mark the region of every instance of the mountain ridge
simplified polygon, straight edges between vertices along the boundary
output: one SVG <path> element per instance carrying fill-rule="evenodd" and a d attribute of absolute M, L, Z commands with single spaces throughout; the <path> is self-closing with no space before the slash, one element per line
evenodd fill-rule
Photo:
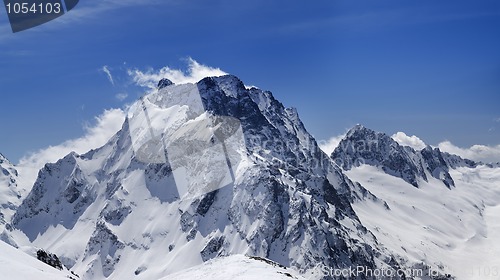
<path fill-rule="evenodd" d="M 197 84 L 164 86 L 154 93 L 141 98 L 120 131 L 104 146 L 82 155 L 70 154 L 54 164 L 48 164 L 40 171 L 37 181 L 13 218 L 13 225 L 27 234 L 34 244 L 56 253 L 64 264 L 88 278 L 103 276 L 119 279 L 138 271 L 137 277 L 145 279 L 171 273 L 215 257 L 240 253 L 266 257 L 304 272 L 313 269 L 319 261 L 330 267 L 367 266 L 397 266 L 373 237 L 360 223 L 345 191 L 356 190 L 360 187 L 346 179 L 319 148 L 313 137 L 306 131 L 295 110 L 287 109 L 268 92 L 246 87 L 235 75 L 201 79 Z M 177 163 L 188 164 L 187 172 L 199 169 L 199 161 L 183 161 L 174 155 L 177 143 L 188 143 L 188 149 L 194 145 L 222 145 L 224 141 L 227 157 L 215 163 L 216 171 L 208 171 L 209 177 L 193 174 L 195 182 L 206 182 L 218 176 L 223 184 L 200 196 L 190 197 L 190 182 L 187 183 L 187 197 L 182 194 L 176 172 L 182 169 Z M 215 140 L 204 124 L 214 120 L 212 116 L 222 116 L 230 120 L 236 119 L 239 128 L 225 140 Z M 134 264 L 137 255 L 151 256 L 167 254 L 163 261 L 146 264 Z M 227 168 L 226 161 L 236 177 L 231 184 L 230 175 L 224 175 L 219 171 Z M 208 147 L 200 152 L 210 155 L 207 159 L 219 159 Z M 159 149 L 167 149 L 166 156 L 157 157 Z M 60 238 L 69 241 L 72 245 L 54 241 Z M 145 144 L 136 149 L 134 145 L 138 140 Z M 244 140 L 243 149 L 239 140 L 238 135 Z M 142 129 L 143 125 L 151 125 L 149 130 Z M 165 131 L 164 123 L 172 124 Z"/>
<path fill-rule="evenodd" d="M 65 266 L 74 270 L 85 279 L 105 278 L 112 279 L 158 279 L 220 257 L 243 254 L 267 258 L 317 279 L 332 279 L 316 270 L 321 266 L 330 271 L 360 267 L 391 270 L 426 269 L 437 264 L 435 280 L 447 274 L 449 267 L 438 263 L 435 258 L 417 258 L 391 245 L 386 236 L 403 240 L 389 225 L 373 223 L 374 217 L 366 214 L 375 213 L 389 220 L 408 223 L 407 209 L 396 202 L 387 194 L 411 192 L 417 194 L 428 192 L 430 185 L 437 193 L 443 189 L 462 193 L 467 175 L 463 170 L 476 168 L 478 164 L 427 146 L 419 151 L 400 145 L 386 134 L 376 132 L 359 125 L 350 130 L 331 156 L 326 155 L 307 131 L 296 109 L 286 108 L 270 92 L 254 88 L 247 89 L 237 76 L 227 75 L 219 77 L 207 77 L 194 84 L 175 84 L 165 80 L 159 81 L 157 90 L 140 98 L 131 108 L 121 129 L 103 146 L 82 154 L 70 153 L 55 163 L 46 164 L 40 171 L 31 191 L 18 208 L 12 219 L 13 230 L 26 234 L 32 245 L 56 253 Z M 479 205 L 483 196 L 476 196 L 473 205 L 462 198 L 460 208 L 486 210 L 489 204 Z M 476 225 L 481 225 L 481 215 L 471 215 Z M 370 177 L 363 173 L 364 167 L 372 167 Z M 420 249 L 409 248 L 413 255 L 421 254 Z M 379 191 L 393 185 L 398 187 L 397 193 L 392 189 Z M 371 279 L 365 275 L 357 275 L 356 279 Z M 459 229 L 461 220 L 456 219 L 454 227 Z M 420 279 L 430 279 L 430 275 L 423 275 Z"/>
<path fill-rule="evenodd" d="M 340 141 L 339 145 L 335 148 L 330 157 L 344 170 L 349 170 L 354 167 L 366 164 L 380 167 L 385 173 L 402 178 L 405 181 L 418 188 L 420 180 L 428 181 L 429 176 L 440 180 L 449 188 L 454 187 L 455 183 L 449 173 L 449 169 L 460 166 L 476 167 L 478 163 L 447 153 L 443 153 L 437 148 L 433 148 L 428 145 L 424 148 L 420 150 L 416 150 L 408 146 L 404 146 L 400 144 L 385 133 L 377 132 L 358 124 L 347 132 L 346 136 Z"/>

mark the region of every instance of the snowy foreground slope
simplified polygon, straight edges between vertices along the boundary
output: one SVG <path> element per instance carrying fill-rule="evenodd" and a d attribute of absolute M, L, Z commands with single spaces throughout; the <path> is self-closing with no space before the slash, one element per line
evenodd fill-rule
<path fill-rule="evenodd" d="M 288 280 L 296 279 L 301 280 L 305 280 L 306 279 L 296 272 L 289 268 L 282 267 L 279 265 L 265 260 L 261 260 L 241 255 L 234 255 L 232 256 L 219 258 L 208 261 L 202 264 L 168 276 L 161 279 L 162 280 L 178 280 L 193 279 L 216 280 L 260 280 L 265 279 Z"/>
<path fill-rule="evenodd" d="M 24 252 L 9 245 L 3 242 L 0 242 L 0 279 L 17 280 L 25 280 L 29 279 L 46 280 L 67 280 L 74 276 L 66 271 L 61 271 L 50 266 L 25 253 Z"/>
<path fill-rule="evenodd" d="M 143 97 L 132 105 L 121 130 L 104 145 L 81 155 L 72 153 L 40 170 L 29 194 L 15 192 L 14 183 L 27 180 L 15 177 L 15 167 L 3 158 L 4 175 L 0 185 L 4 217 L 2 239 L 15 246 L 42 248 L 57 255 L 64 265 L 85 279 L 192 279 L 212 276 L 216 279 L 254 279 L 247 276 L 269 279 L 300 279 L 296 272 L 308 279 L 472 279 L 496 279 L 494 273 L 499 262 L 498 241 L 500 234 L 498 219 L 500 168 L 473 162 L 429 147 L 419 151 L 400 145 L 389 137 L 358 125 L 349 131 L 330 157 L 320 150 L 315 140 L 306 130 L 294 108 L 286 108 L 269 92 L 254 88 L 247 89 L 237 77 L 229 75 L 203 79 L 195 84 L 176 85 L 162 79 L 157 90 Z M 289 268 L 283 268 L 245 255 L 266 258 Z"/>
<path fill-rule="evenodd" d="M 461 167 L 451 171 L 451 175 L 455 180 L 455 188 L 450 190 L 436 180 L 421 181 L 418 189 L 371 166 L 364 165 L 347 172 L 351 179 L 359 182 L 376 196 L 386 202 L 390 211 L 368 201 L 354 203 L 353 207 L 364 225 L 374 233 L 378 240 L 396 254 L 411 261 L 424 261 L 433 267 L 455 276 L 459 279 L 500 279 L 500 170 L 482 166 L 475 168 Z"/>

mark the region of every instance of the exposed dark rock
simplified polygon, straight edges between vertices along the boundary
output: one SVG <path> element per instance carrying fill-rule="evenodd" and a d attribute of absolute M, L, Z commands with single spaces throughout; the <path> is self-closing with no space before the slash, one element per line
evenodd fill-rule
<path fill-rule="evenodd" d="M 166 78 L 161 79 L 158 83 L 157 88 L 160 89 L 161 89 L 174 84 L 173 82 Z"/>
<path fill-rule="evenodd" d="M 37 250 L 37 259 L 57 269 L 62 270 L 63 268 L 62 264 L 57 255 L 53 254 L 47 252 L 42 249 L 38 249 L 40 250 Z"/>

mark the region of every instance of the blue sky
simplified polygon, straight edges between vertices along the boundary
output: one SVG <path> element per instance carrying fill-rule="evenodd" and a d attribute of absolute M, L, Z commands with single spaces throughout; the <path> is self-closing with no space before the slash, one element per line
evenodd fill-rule
<path fill-rule="evenodd" d="M 111 0 L 81 0 L 76 8 L 58 19 L 33 29 L 14 34 L 10 31 L 5 10 L 0 11 L 0 152 L 15 162 L 28 153 L 82 136 L 105 109 L 122 108 L 140 95 L 145 89 L 135 86 L 127 71 L 133 69 L 185 68 L 189 56 L 199 62 L 238 76 L 247 84 L 270 90 L 287 106 L 296 106 L 308 130 L 320 140 L 341 134 L 357 123 L 390 134 L 401 131 L 418 136 L 427 143 L 435 145 L 447 140 L 460 147 L 480 144 L 494 146 L 500 143 L 500 2 L 495 0 L 467 1 L 460 0 L 418 1 L 394 0 L 245 1 Z M 103 69 L 105 64 L 113 77 L 114 86 Z"/>

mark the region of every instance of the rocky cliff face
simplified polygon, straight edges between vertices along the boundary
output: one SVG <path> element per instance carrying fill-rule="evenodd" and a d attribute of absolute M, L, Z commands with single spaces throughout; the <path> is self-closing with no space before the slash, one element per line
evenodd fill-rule
<path fill-rule="evenodd" d="M 442 153 L 438 148 L 432 148 L 429 146 L 419 151 L 407 146 L 403 146 L 399 144 L 389 136 L 383 133 L 379 133 L 359 125 L 357 125 L 349 131 L 333 152 L 331 157 L 336 164 L 345 170 L 349 170 L 354 167 L 364 164 L 375 166 L 380 168 L 387 174 L 398 177 L 416 187 L 419 187 L 419 180 L 428 181 L 428 176 L 441 180 L 448 188 L 452 188 L 455 184 L 448 170 L 461 164 L 469 166 L 476 164 L 468 160 L 464 160 L 457 156 Z"/>
<path fill-rule="evenodd" d="M 13 208 L 13 202 L 9 197 L 15 197 L 19 199 L 21 197 L 20 193 L 16 190 L 17 184 L 18 173 L 14 165 L 6 158 L 0 153 L 0 185 L 2 189 L 2 196 L 0 197 L 2 200 L 2 208 Z"/>
<path fill-rule="evenodd" d="M 12 216 L 21 202 L 22 197 L 18 187 L 18 172 L 15 167 L 7 158 L 0 154 L 0 240 L 12 245 L 17 246 L 10 233 L 11 227 L 9 224 Z"/>

